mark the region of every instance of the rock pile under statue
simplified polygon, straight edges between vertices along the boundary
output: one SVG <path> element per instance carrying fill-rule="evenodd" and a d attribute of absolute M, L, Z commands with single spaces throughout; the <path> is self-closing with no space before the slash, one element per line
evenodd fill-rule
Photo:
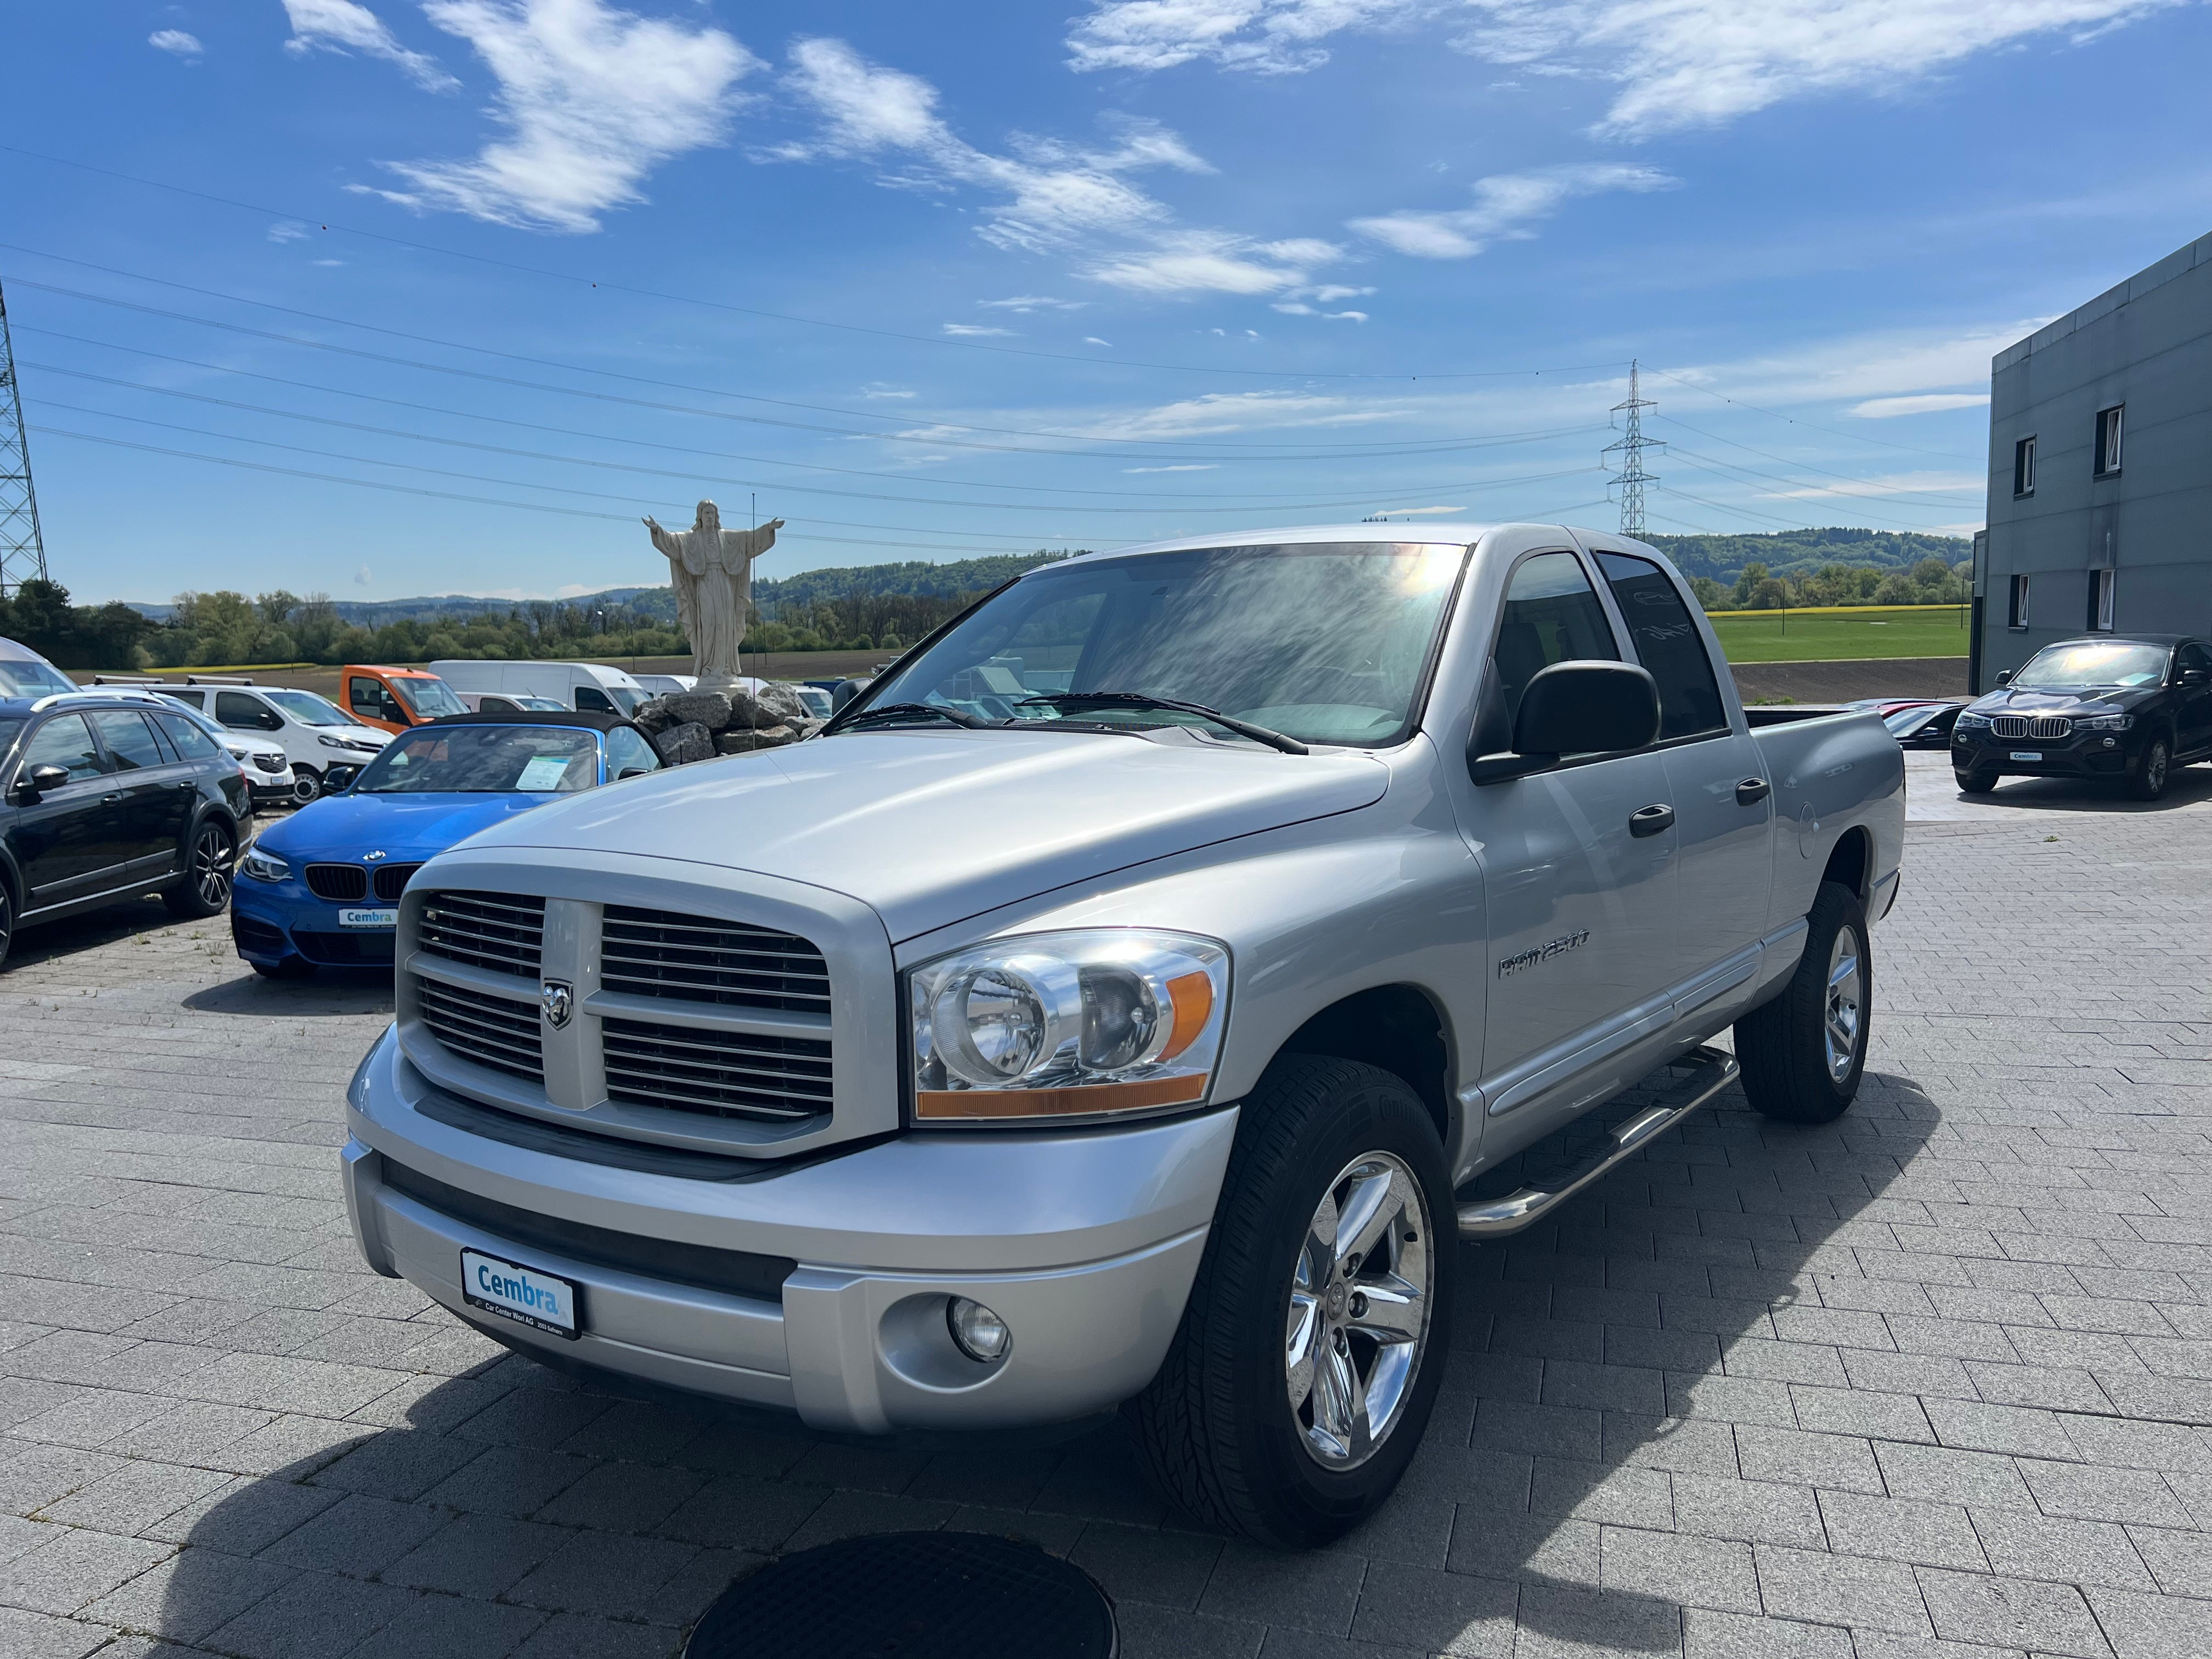
<path fill-rule="evenodd" d="M 794 688 L 779 682 L 762 682 L 755 690 L 741 685 L 725 690 L 696 690 L 668 694 L 641 703 L 631 717 L 649 736 L 665 764 L 673 766 L 729 755 L 787 745 L 814 734 L 825 723 L 811 716 Z"/>

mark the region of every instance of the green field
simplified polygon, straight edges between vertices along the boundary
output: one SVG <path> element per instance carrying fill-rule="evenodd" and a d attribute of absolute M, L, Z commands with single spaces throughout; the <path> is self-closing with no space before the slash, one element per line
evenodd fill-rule
<path fill-rule="evenodd" d="M 1717 615 L 1710 619 L 1724 652 L 1732 662 L 1743 663 L 1966 656 L 1969 649 L 1964 606 L 1897 606 L 1864 609 L 1810 610 Z"/>

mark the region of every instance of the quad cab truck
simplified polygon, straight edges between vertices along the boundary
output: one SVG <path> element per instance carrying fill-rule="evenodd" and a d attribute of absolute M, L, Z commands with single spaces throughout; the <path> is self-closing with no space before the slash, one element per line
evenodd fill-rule
<path fill-rule="evenodd" d="M 1126 1410 L 1157 1480 L 1201 1519 L 1278 1547 L 1317 1545 L 1372 1514 L 1413 1458 L 1443 1376 L 1462 1244 L 1531 1226 L 1739 1076 L 1751 1107 L 1783 1123 L 1826 1123 L 1851 1104 L 1867 1055 L 1871 925 L 1897 895 L 1904 824 L 1902 751 L 1870 714 L 1748 722 L 1712 635 L 1675 570 L 1641 543 L 1549 525 L 1277 529 L 1075 558 L 1022 576 L 905 654 L 807 743 L 658 774 L 547 805 L 426 863 L 400 901 L 396 1020 L 351 1082 L 344 1182 L 361 1250 L 490 1335 L 543 1360 L 788 1411 L 823 1431 L 990 1430 Z"/>

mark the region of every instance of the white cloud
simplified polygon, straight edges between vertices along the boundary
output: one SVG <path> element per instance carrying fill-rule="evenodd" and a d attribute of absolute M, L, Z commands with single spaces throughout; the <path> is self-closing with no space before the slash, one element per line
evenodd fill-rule
<path fill-rule="evenodd" d="M 456 90 L 460 83 L 434 58 L 404 46 L 374 13 L 355 0 L 283 0 L 293 32 L 285 46 L 295 56 L 318 50 L 373 56 L 397 64 L 425 89 L 441 93 Z"/>
<path fill-rule="evenodd" d="M 1760 499 L 1778 500 L 1878 499 L 1894 495 L 1920 494 L 1975 494 L 1983 489 L 1988 481 L 1979 475 L 1917 472 L 1863 480 L 1853 484 L 1807 486 L 1788 490 L 1761 492 Z"/>
<path fill-rule="evenodd" d="M 1455 44 L 1491 61 L 1557 72 L 1600 74 L 1623 85 L 1601 126 L 1627 137 L 1723 123 L 1793 97 L 1863 88 L 1884 88 L 1990 49 L 2038 35 L 2066 34 L 2077 41 L 2182 0 L 1469 0 L 1484 19 Z"/>
<path fill-rule="evenodd" d="M 1326 320 L 1349 320 L 1364 323 L 1370 319 L 1368 313 L 1354 309 L 1348 309 L 1340 312 L 1322 313 Z"/>
<path fill-rule="evenodd" d="M 1671 368 L 1669 375 L 1654 377 L 1647 366 L 1644 392 L 1661 398 L 1668 410 L 1718 409 L 1712 398 L 1693 396 L 1680 381 L 1711 388 L 1744 403 L 1765 405 L 1880 401 L 1892 398 L 1929 396 L 1952 390 L 1980 401 L 1989 381 L 1990 359 L 1996 353 L 2035 331 L 2050 318 L 2009 321 L 1957 334 L 1860 335 L 1839 337 L 1789 352 L 1714 365 Z"/>
<path fill-rule="evenodd" d="M 1087 422 L 1085 430 L 1104 438 L 1158 438 L 1196 436 L 1258 429 L 1361 425 L 1403 418 L 1412 407 L 1403 403 L 1364 403 L 1334 395 L 1282 391 L 1259 391 L 1237 393 L 1209 393 L 1127 414 Z"/>
<path fill-rule="evenodd" d="M 148 38 L 149 44 L 155 49 L 187 60 L 196 59 L 204 53 L 204 46 L 198 38 L 182 30 L 166 28 L 153 32 Z"/>
<path fill-rule="evenodd" d="M 1533 238 L 1530 222 L 1550 216 L 1571 198 L 1613 191 L 1649 191 L 1673 187 L 1675 180 L 1655 168 L 1623 163 L 1567 164 L 1521 173 L 1493 175 L 1478 179 L 1472 187 L 1475 204 L 1466 209 L 1436 210 L 1404 210 L 1349 222 L 1352 228 L 1409 256 L 1432 258 L 1464 258 L 1480 253 L 1497 240 Z"/>
<path fill-rule="evenodd" d="M 1405 507 L 1394 507 L 1377 510 L 1376 516 L 1410 516 L 1448 514 L 1466 511 L 1462 506 L 1449 506 Z"/>
<path fill-rule="evenodd" d="M 310 234 L 306 226 L 295 222 L 280 222 L 271 225 L 266 234 L 268 241 L 282 245 L 307 239 Z"/>
<path fill-rule="evenodd" d="M 891 386 L 882 383 L 871 383 L 861 388 L 863 397 L 871 399 L 911 399 L 917 394 L 912 390 Z"/>
<path fill-rule="evenodd" d="M 371 586 L 373 580 L 372 571 L 365 562 L 358 568 L 353 578 L 355 585 L 363 586 Z"/>
<path fill-rule="evenodd" d="M 763 65 L 737 40 L 718 29 L 638 16 L 599 0 L 425 0 L 424 10 L 438 27 L 470 43 L 498 82 L 492 114 L 508 132 L 468 161 L 386 163 L 409 188 L 377 193 L 413 207 L 450 210 L 518 228 L 579 233 L 597 229 L 603 211 L 643 201 L 642 182 L 655 164 L 720 141 L 738 80 Z"/>
<path fill-rule="evenodd" d="M 1090 301 L 1073 301 L 1045 296 L 1024 295 L 1005 299 L 977 301 L 978 308 L 1009 310 L 1021 315 L 1042 310 L 1070 312 L 1085 307 Z"/>
<path fill-rule="evenodd" d="M 1083 343 L 1112 349 L 1111 343 L 1097 337 L 1084 337 Z"/>
<path fill-rule="evenodd" d="M 863 159 L 893 152 L 920 173 L 887 177 L 884 182 L 909 188 L 941 189 L 963 185 L 992 191 L 1002 198 L 978 232 L 998 246 L 1035 252 L 1070 246 L 1089 234 L 1133 232 L 1168 217 L 1165 208 L 1119 176 L 1127 172 L 1162 166 L 1194 173 L 1212 170 L 1173 133 L 1152 123 L 1123 119 L 1115 144 L 1089 149 L 1046 139 L 1018 138 L 1011 155 L 979 150 L 955 134 L 937 112 L 938 91 L 931 83 L 904 71 L 867 63 L 845 41 L 817 38 L 795 45 L 787 85 L 821 115 L 824 130 L 812 143 L 787 144 L 768 153 L 767 159 L 808 160 L 828 156 Z"/>
<path fill-rule="evenodd" d="M 1296 73 L 1315 68 L 1328 59 L 1318 41 L 1344 29 L 1381 25 L 1426 9 L 1418 0 L 1109 0 L 1079 21 L 1067 40 L 1071 66 L 1079 70 L 1158 70 L 1202 58 L 1229 68 L 1272 74 Z"/>
<path fill-rule="evenodd" d="M 1125 474 L 1130 475 L 1189 472 L 1218 470 L 1218 464 L 1179 464 L 1168 465 L 1126 467 L 1120 470 Z"/>
<path fill-rule="evenodd" d="M 1934 393 L 1869 399 L 1847 408 L 1843 413 L 1867 419 L 1884 419 L 1924 413 L 1952 410 L 1988 405 L 1990 400 L 1988 393 Z"/>
<path fill-rule="evenodd" d="M 1266 255 L 1263 247 L 1243 240 L 1211 233 L 1189 233 L 1170 239 L 1164 247 L 1113 255 L 1083 273 L 1091 279 L 1133 292 L 1157 295 L 1212 292 L 1257 295 L 1278 292 L 1304 283 L 1307 273 L 1302 265 L 1285 264 Z"/>
<path fill-rule="evenodd" d="M 1018 331 L 1006 328 L 947 322 L 940 325 L 946 335 L 960 337 L 1014 337 Z"/>
<path fill-rule="evenodd" d="M 348 262 L 337 258 L 324 258 L 313 259 L 310 262 L 313 266 L 333 268 L 344 266 Z"/>

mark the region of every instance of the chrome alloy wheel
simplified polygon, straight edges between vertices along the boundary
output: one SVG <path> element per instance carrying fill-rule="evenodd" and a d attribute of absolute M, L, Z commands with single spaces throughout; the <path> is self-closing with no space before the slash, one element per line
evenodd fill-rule
<path fill-rule="evenodd" d="M 199 900 L 213 909 L 220 909 L 228 902 L 236 847 L 228 835 L 219 826 L 210 825 L 204 828 L 195 841 L 190 863 L 190 875 Z"/>
<path fill-rule="evenodd" d="M 2154 741 L 2145 759 L 2143 781 L 2147 788 L 2153 793 L 2162 791 L 2166 782 L 2168 769 L 2168 757 L 2166 747 L 2162 742 Z"/>
<path fill-rule="evenodd" d="M 1854 928 L 1847 925 L 1838 929 L 1832 946 L 1826 980 L 1824 1013 L 1825 1058 L 1832 1077 L 1839 1083 L 1849 1075 L 1856 1060 L 1863 1018 L 1864 976 L 1862 970 L 1862 945 Z"/>
<path fill-rule="evenodd" d="M 1420 1368 L 1431 1325 L 1431 1227 L 1422 1191 L 1409 1166 L 1392 1152 L 1371 1152 L 1352 1161 L 1331 1181 L 1310 1220 L 1293 1267 L 1285 1345 L 1288 1401 L 1306 1449 L 1325 1468 L 1346 1471 L 1367 1461 L 1395 1427 Z"/>

